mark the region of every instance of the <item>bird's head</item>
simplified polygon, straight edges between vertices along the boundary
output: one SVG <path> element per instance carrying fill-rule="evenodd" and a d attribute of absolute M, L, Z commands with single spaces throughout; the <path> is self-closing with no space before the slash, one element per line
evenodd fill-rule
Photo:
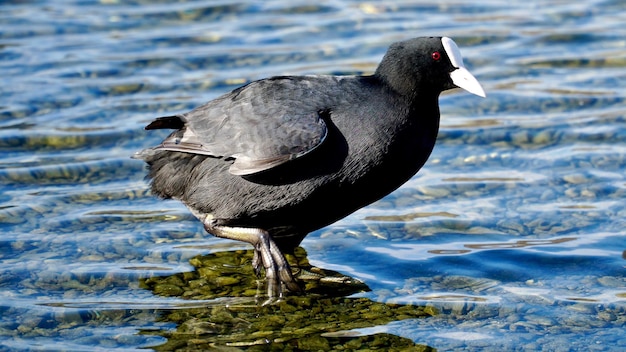
<path fill-rule="evenodd" d="M 459 48 L 453 40 L 447 37 L 421 37 L 392 44 L 377 70 L 375 75 L 381 78 L 395 90 L 401 94 L 408 95 L 425 95 L 432 94 L 438 96 L 442 91 L 458 87 L 478 96 L 485 97 L 485 92 L 479 82 L 465 67 Z"/>

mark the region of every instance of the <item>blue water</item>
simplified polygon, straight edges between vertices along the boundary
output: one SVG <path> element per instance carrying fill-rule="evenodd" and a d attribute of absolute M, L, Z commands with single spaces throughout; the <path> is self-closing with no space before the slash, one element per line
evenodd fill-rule
<path fill-rule="evenodd" d="M 287 2 L 188 1 L 179 3 L 139 1 L 24 1 L 0 4 L 0 350 L 126 350 L 154 348 L 167 342 L 167 333 L 180 327 L 161 318 L 163 312 L 190 312 L 189 308 L 220 304 L 213 300 L 195 301 L 158 295 L 140 285 L 140 279 L 193 271 L 188 259 L 197 255 L 249 248 L 245 245 L 210 237 L 180 203 L 160 200 L 148 194 L 143 163 L 129 158 L 136 151 L 158 143 L 165 135 L 142 130 L 153 117 L 185 111 L 251 80 L 281 74 L 339 74 L 372 73 L 390 42 L 425 35 L 450 35 L 459 45 L 471 72 L 480 80 L 489 96 L 485 100 L 458 90 L 441 95 L 442 124 L 438 144 L 424 169 L 395 193 L 333 225 L 309 235 L 303 243 L 312 264 L 358 278 L 372 290 L 353 295 L 376 302 L 433 307 L 440 313 L 424 319 L 400 319 L 350 332 L 357 335 L 392 334 L 441 350 L 626 350 L 626 208 L 626 3 L 622 1 L 432 1 L 367 2 L 339 1 Z"/>

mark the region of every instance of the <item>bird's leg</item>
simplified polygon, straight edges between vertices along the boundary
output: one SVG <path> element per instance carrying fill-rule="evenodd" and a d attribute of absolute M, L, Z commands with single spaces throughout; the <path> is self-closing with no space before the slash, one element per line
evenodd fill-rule
<path fill-rule="evenodd" d="M 284 256 L 268 233 L 264 230 L 256 228 L 234 227 L 216 225 L 215 221 L 205 216 L 202 220 L 205 228 L 208 232 L 218 237 L 241 241 L 253 244 L 255 252 L 252 263 L 255 273 L 260 273 L 261 264 L 265 269 L 268 288 L 267 292 L 270 299 L 282 296 L 282 283 L 291 291 L 300 291 L 300 288 L 293 277 L 290 266 Z"/>
<path fill-rule="evenodd" d="M 259 279 L 261 275 L 261 269 L 262 263 L 259 251 L 258 251 L 255 247 L 253 253 L 252 263 L 251 263 L 255 274 Z"/>
<path fill-rule="evenodd" d="M 297 283 L 293 277 L 293 273 L 289 264 L 285 257 L 276 244 L 268 235 L 270 242 L 270 252 L 274 260 L 279 277 L 280 281 L 286 285 L 287 289 L 293 292 L 297 292 L 301 291 L 301 287 Z"/>

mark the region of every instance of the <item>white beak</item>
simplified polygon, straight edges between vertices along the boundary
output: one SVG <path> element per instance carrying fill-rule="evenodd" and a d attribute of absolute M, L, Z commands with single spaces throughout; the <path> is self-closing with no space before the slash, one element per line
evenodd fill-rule
<path fill-rule="evenodd" d="M 442 37 L 442 43 L 447 55 L 449 58 L 451 63 L 456 69 L 450 73 L 451 80 L 456 86 L 465 90 L 471 93 L 482 97 L 486 97 L 486 93 L 476 78 L 465 68 L 459 48 L 453 40 L 447 37 Z"/>

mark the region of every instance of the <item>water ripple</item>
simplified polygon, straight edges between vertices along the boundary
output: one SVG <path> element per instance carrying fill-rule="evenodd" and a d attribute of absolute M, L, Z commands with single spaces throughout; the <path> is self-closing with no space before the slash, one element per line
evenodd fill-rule
<path fill-rule="evenodd" d="M 369 323 L 377 321 L 392 307 L 428 307 L 428 318 L 405 319 L 406 311 L 394 321 L 350 329 L 329 318 L 338 331 L 324 331 L 299 340 L 335 343 L 345 349 L 372 336 L 379 343 L 393 335 L 444 350 L 514 349 L 549 350 L 623 349 L 626 285 L 624 274 L 624 242 L 626 182 L 626 89 L 625 3 L 618 0 L 596 0 L 584 2 L 473 1 L 461 0 L 428 3 L 407 0 L 383 3 L 355 1 L 290 2 L 196 1 L 102 1 L 24 1 L 3 5 L 0 14 L 0 216 L 0 349 L 133 350 L 189 341 L 189 329 L 238 323 L 223 312 L 254 305 L 246 294 L 196 301 L 167 297 L 144 285 L 147 279 L 163 278 L 167 289 L 186 278 L 188 287 L 203 284 L 192 264 L 214 256 L 235 257 L 247 246 L 210 237 L 179 202 L 158 200 L 148 193 L 143 163 L 129 158 L 136 151 L 159 142 L 166 132 L 146 133 L 142 127 L 155 116 L 183 112 L 253 79 L 282 74 L 357 74 L 373 72 L 390 42 L 420 35 L 448 35 L 461 46 L 467 65 L 485 87 L 489 98 L 481 100 L 458 90 L 441 95 L 442 124 L 438 144 L 424 170 L 393 194 L 333 225 L 312 234 L 304 241 L 312 264 L 361 279 L 371 290 L 350 303 L 363 302 Z M 269 324 L 284 319 L 279 311 L 265 313 Z M 347 303 L 332 301 L 327 308 L 336 310 Z M 203 310 L 224 321 L 210 321 Z M 297 324 L 311 328 L 309 317 Z"/>

